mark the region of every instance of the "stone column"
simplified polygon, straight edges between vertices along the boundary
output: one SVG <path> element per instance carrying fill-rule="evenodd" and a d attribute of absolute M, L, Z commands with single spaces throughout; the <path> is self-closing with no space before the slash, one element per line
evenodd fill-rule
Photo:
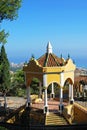
<path fill-rule="evenodd" d="M 39 82 L 39 98 L 42 98 L 42 89 L 41 82 Z"/>
<path fill-rule="evenodd" d="M 7 104 L 6 95 L 6 91 L 4 94 L 4 106 L 5 110 L 7 108 Z"/>
<path fill-rule="evenodd" d="M 30 94 L 30 87 L 29 85 L 26 89 L 26 93 L 27 97 L 26 107 L 29 107 L 31 103 Z"/>
<path fill-rule="evenodd" d="M 43 81 L 44 93 L 44 113 L 48 113 L 49 111 L 48 112 L 48 107 L 47 94 L 47 75 L 45 73 L 43 76 Z"/>
<path fill-rule="evenodd" d="M 64 107 L 63 102 L 63 88 L 61 86 L 60 91 L 60 101 L 59 108 L 59 112 L 62 113 Z"/>
<path fill-rule="evenodd" d="M 54 84 L 52 82 L 52 87 L 51 98 L 54 98 L 55 97 L 54 88 Z"/>
<path fill-rule="evenodd" d="M 45 93 L 43 94 L 45 94 L 44 96 L 44 100 L 45 104 L 44 102 L 45 107 L 48 107 L 47 96 L 47 88 L 45 88 Z"/>
<path fill-rule="evenodd" d="M 73 96 L 73 83 L 71 86 L 71 95 L 70 104 L 73 104 L 74 101 Z"/>
<path fill-rule="evenodd" d="M 63 88 L 61 86 L 60 91 L 60 104 L 64 103 L 63 102 Z"/>
<path fill-rule="evenodd" d="M 64 107 L 63 102 L 63 91 L 64 79 L 64 73 L 62 71 L 60 74 L 60 101 L 59 108 L 59 112 L 62 113 Z"/>
<path fill-rule="evenodd" d="M 24 74 L 25 76 L 25 80 L 26 92 L 27 101 L 26 102 L 26 107 L 29 107 L 30 105 L 31 100 L 30 99 L 30 86 L 27 86 L 26 79 L 26 73 Z"/>

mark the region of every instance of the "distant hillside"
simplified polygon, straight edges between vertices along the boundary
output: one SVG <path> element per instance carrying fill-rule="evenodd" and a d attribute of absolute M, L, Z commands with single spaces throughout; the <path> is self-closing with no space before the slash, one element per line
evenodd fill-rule
<path fill-rule="evenodd" d="M 18 63 L 20 64 L 16 63 L 12 63 L 14 62 L 10 63 L 10 71 L 11 71 L 15 72 L 16 70 L 24 68 L 23 67 L 24 63 Z M 83 68 L 76 68 L 75 72 L 75 76 L 84 75 L 86 75 L 87 77 L 87 69 Z"/>
<path fill-rule="evenodd" d="M 24 63 L 18 63 L 20 64 L 15 63 L 11 62 L 13 63 L 10 63 L 10 71 L 16 72 L 15 71 L 23 68 Z"/>

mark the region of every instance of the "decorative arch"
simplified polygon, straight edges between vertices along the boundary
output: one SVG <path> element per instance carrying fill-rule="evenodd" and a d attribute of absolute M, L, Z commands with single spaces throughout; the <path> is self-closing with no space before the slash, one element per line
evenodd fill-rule
<path fill-rule="evenodd" d="M 66 79 L 64 83 L 64 87 L 65 85 L 66 84 L 74 84 L 72 79 L 70 77 Z"/>
<path fill-rule="evenodd" d="M 57 82 L 53 82 L 49 84 L 47 88 L 47 92 L 49 96 L 49 98 L 57 98 L 55 99 L 59 98 L 60 94 L 59 95 L 60 91 L 60 86 Z"/>
<path fill-rule="evenodd" d="M 53 81 L 49 83 L 48 86 L 49 88 L 49 85 L 53 84 L 51 83 L 58 85 L 59 88 L 60 86 L 60 84 L 58 82 L 54 81 Z"/>
<path fill-rule="evenodd" d="M 30 84 L 33 78 L 35 78 L 39 79 L 40 82 L 43 82 L 43 75 L 39 74 L 31 73 L 30 73 L 26 74 L 27 79 L 26 77 L 26 84 L 27 86 L 25 87 L 30 86 Z"/>
<path fill-rule="evenodd" d="M 71 98 L 73 91 L 73 86 L 74 82 L 73 84 L 73 79 L 68 77 L 65 81 L 64 83 L 64 87 L 63 96 L 64 100 L 68 100 L 67 101 L 72 99 L 72 96 Z"/>

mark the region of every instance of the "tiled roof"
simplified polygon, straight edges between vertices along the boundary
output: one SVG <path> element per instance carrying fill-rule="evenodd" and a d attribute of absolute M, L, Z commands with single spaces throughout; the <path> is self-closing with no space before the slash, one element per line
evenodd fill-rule
<path fill-rule="evenodd" d="M 50 53 L 46 53 L 38 59 L 37 60 L 39 64 L 43 67 L 52 67 L 63 66 L 65 63 L 63 58 L 60 58 L 55 55 L 56 54 Z"/>

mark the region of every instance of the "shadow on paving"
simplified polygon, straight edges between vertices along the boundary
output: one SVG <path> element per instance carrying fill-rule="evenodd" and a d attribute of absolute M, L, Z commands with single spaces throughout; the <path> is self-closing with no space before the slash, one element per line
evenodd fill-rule
<path fill-rule="evenodd" d="M 0 123 L 0 126 L 2 126 L 8 129 L 9 130 L 83 130 L 81 129 L 87 130 L 87 124 L 78 125 L 74 125 L 62 126 L 43 126 L 45 125 L 39 126 L 23 126 L 11 124 L 4 123 Z"/>
<path fill-rule="evenodd" d="M 1 122 L 10 114 L 14 112 L 14 110 L 9 108 L 5 109 L 2 105 L 0 108 L 0 122 Z"/>

